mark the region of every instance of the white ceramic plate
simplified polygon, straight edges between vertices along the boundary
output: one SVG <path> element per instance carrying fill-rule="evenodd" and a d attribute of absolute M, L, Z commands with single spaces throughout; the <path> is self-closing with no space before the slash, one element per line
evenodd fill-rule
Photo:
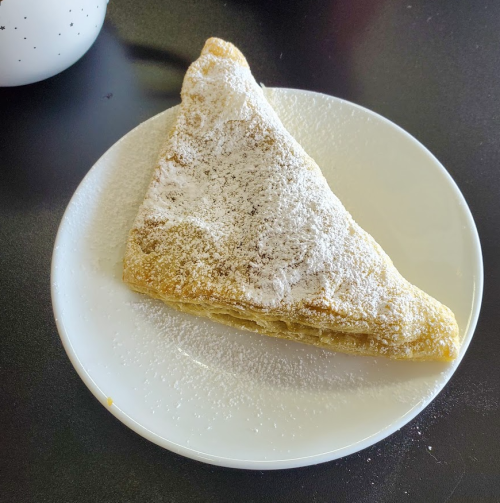
<path fill-rule="evenodd" d="M 419 142 L 391 122 L 359 106 L 324 95 L 295 90 L 266 89 L 267 96 L 290 131 L 320 165 L 331 186 L 356 219 L 384 247 L 404 276 L 453 309 L 460 327 L 463 344 L 458 361 L 452 364 L 400 362 L 344 355 L 237 330 L 173 311 L 160 303 L 130 291 L 121 281 L 122 261 L 127 235 L 149 182 L 159 147 L 177 112 L 170 109 L 139 126 L 112 147 L 88 173 L 69 204 L 60 227 L 53 256 L 52 297 L 58 328 L 65 348 L 77 372 L 99 401 L 131 429 L 161 446 L 191 458 L 229 467 L 264 469 L 296 467 L 339 458 L 372 445 L 403 426 L 428 405 L 450 378 L 469 345 L 480 309 L 483 273 L 480 245 L 473 219 L 459 190 L 444 168 Z"/>

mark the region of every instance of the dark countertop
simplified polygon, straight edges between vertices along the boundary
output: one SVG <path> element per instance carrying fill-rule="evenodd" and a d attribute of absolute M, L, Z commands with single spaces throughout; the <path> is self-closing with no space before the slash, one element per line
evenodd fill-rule
<path fill-rule="evenodd" d="M 158 501 L 185 502 L 260 501 L 439 502 L 500 501 L 500 364 L 500 339 L 497 309 L 500 292 L 499 250 L 500 192 L 500 3 L 494 0 L 472 2 L 375 0 L 371 2 L 320 0 L 280 2 L 209 1 L 111 0 L 104 29 L 90 51 L 70 69 L 44 82 L 17 88 L 0 88 L 0 265 L 0 502 L 93 501 Z M 65 353 L 56 330 L 50 299 L 50 264 L 55 235 L 65 207 L 86 172 L 112 144 L 137 124 L 179 102 L 179 90 L 187 64 L 197 57 L 205 39 L 213 34 L 234 42 L 244 52 L 257 79 L 267 85 L 316 90 L 358 103 L 396 122 L 428 147 L 447 168 L 466 198 L 476 222 L 482 243 L 485 266 L 485 288 L 481 317 L 471 346 L 453 378 L 431 405 L 405 427 L 377 445 L 343 459 L 311 467 L 273 472 L 243 471 L 210 466 L 175 455 L 141 438 L 108 413 L 80 380 Z"/>

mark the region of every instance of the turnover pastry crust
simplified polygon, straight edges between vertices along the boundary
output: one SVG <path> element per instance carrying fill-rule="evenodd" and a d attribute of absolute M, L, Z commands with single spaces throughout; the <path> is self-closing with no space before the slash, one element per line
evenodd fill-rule
<path fill-rule="evenodd" d="M 417 360 L 453 360 L 459 349 L 458 328 L 453 313 L 446 307 L 404 279 L 375 240 L 359 227 L 329 187 L 319 168 L 284 127 L 253 77 L 244 56 L 232 44 L 213 38 L 207 41 L 199 58 L 188 69 L 182 88 L 182 101 L 176 122 L 160 154 L 153 178 L 128 239 L 124 263 L 124 281 L 133 289 L 159 299 L 178 310 L 207 317 L 225 324 L 272 336 L 306 343 L 345 353 Z"/>

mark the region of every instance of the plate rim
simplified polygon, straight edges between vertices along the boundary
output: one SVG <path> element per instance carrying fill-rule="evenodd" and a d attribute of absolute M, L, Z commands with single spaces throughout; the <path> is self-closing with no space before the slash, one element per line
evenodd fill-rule
<path fill-rule="evenodd" d="M 121 422 L 136 433 L 159 446 L 180 455 L 199 461 L 222 467 L 253 470 L 267 470 L 288 469 L 314 465 L 342 458 L 363 450 L 385 439 L 407 424 L 428 406 L 446 386 L 462 361 L 473 337 L 480 314 L 484 287 L 484 269 L 482 251 L 477 227 L 468 204 L 454 179 L 438 159 L 418 140 L 404 129 L 380 114 L 355 103 L 323 93 L 300 89 L 277 87 L 268 87 L 267 89 L 331 99 L 341 105 L 347 105 L 367 114 L 397 130 L 426 153 L 434 162 L 435 167 L 445 176 L 449 187 L 460 204 L 466 218 L 468 231 L 471 235 L 474 254 L 474 286 L 472 308 L 458 357 L 453 363 L 453 368 L 441 384 L 396 421 L 390 423 L 382 430 L 347 446 L 313 455 L 277 460 L 248 460 L 215 455 L 178 444 L 150 430 L 136 421 L 113 403 L 110 407 L 107 403 L 107 396 L 85 369 L 72 344 L 69 333 L 60 314 L 62 301 L 57 286 L 57 271 L 58 251 L 64 235 L 68 215 L 72 210 L 74 203 L 90 177 L 98 170 L 101 163 L 111 151 L 136 131 L 150 121 L 158 120 L 161 116 L 175 109 L 178 105 L 169 108 L 145 120 L 129 131 L 106 150 L 92 166 L 78 185 L 67 205 L 58 228 L 51 259 L 51 271 L 50 275 L 52 308 L 59 335 L 66 353 L 80 378 L 98 401 Z"/>

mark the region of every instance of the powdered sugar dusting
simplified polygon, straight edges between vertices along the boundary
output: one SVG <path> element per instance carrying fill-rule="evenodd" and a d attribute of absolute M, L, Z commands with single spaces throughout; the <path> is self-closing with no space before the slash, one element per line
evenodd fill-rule
<path fill-rule="evenodd" d="M 206 64 L 213 63 L 207 75 L 201 75 L 203 68 L 191 68 L 183 91 L 183 103 L 175 131 L 160 161 L 155 180 L 150 189 L 135 227 L 150 230 L 153 224 L 157 229 L 144 245 L 150 252 L 149 243 L 155 239 L 154 250 L 160 253 L 165 252 L 160 234 L 182 224 L 188 224 L 199 232 L 183 247 L 181 260 L 192 278 L 207 278 L 207 272 L 214 267 L 222 270 L 227 284 L 234 284 L 235 294 L 254 304 L 274 308 L 282 302 L 292 303 L 336 287 L 326 280 L 325 267 L 338 271 L 341 264 L 331 259 L 348 236 L 351 219 L 341 204 L 315 169 L 304 169 L 309 160 L 298 144 L 292 140 L 267 102 L 248 69 L 209 55 Z M 325 226 L 333 231 L 326 235 Z M 179 277 L 180 284 L 187 279 Z"/>
<path fill-rule="evenodd" d="M 121 354 L 122 362 L 129 367 L 142 364 L 145 355 L 147 363 L 143 392 L 148 397 L 150 379 L 164 381 L 166 393 L 186 391 L 190 400 L 209 397 L 212 411 L 231 413 L 235 407 L 250 406 L 257 414 L 269 405 L 269 395 L 274 397 L 272 401 L 279 409 L 284 407 L 280 394 L 288 401 L 292 395 L 303 413 L 315 415 L 330 410 L 342 409 L 353 393 L 384 401 L 387 397 L 387 389 L 391 388 L 391 398 L 404 403 L 412 403 L 416 394 L 422 394 L 422 385 L 408 378 L 396 385 L 387 375 L 387 367 L 406 364 L 365 357 L 361 362 L 355 357 L 334 354 L 329 351 L 296 343 L 270 339 L 225 327 L 210 321 L 182 314 L 153 299 L 142 298 L 130 302 L 127 307 L 135 313 L 134 350 L 123 351 L 127 343 L 117 334 L 114 340 L 115 350 Z M 408 369 L 408 377 L 421 372 L 416 365 Z M 184 400 L 180 392 L 177 404 Z M 431 386 L 427 393 L 435 392 Z M 171 376 L 177 376 L 174 382 Z"/>

